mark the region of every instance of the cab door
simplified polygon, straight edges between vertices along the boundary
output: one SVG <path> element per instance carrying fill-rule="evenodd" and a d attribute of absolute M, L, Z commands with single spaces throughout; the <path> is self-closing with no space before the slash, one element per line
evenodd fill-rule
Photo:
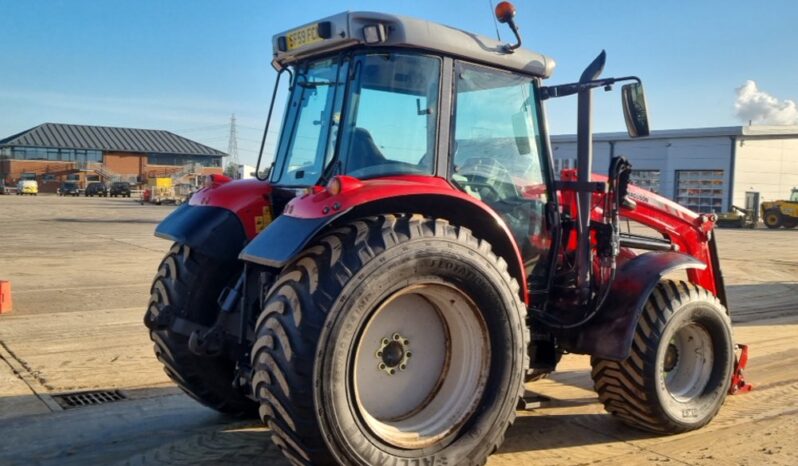
<path fill-rule="evenodd" d="M 498 213 L 513 233 L 522 255 L 532 291 L 543 287 L 551 244 L 551 236 L 546 219 L 547 204 L 550 200 L 550 172 L 541 134 L 540 117 L 535 78 L 505 71 L 459 61 L 455 66 L 453 125 L 450 146 L 451 156 L 450 181 L 462 190 L 485 203 Z"/>

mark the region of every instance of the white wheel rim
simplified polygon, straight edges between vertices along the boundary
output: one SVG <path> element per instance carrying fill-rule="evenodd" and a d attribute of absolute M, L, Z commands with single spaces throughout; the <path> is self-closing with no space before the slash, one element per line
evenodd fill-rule
<path fill-rule="evenodd" d="M 710 379 L 714 362 L 712 339 L 706 329 L 702 326 L 693 323 L 678 329 L 663 350 L 661 361 L 662 374 L 665 388 L 672 399 L 680 403 L 688 402 L 703 393 Z"/>
<path fill-rule="evenodd" d="M 354 376 L 354 396 L 357 410 L 372 432 L 382 440 L 397 447 L 417 449 L 429 446 L 457 430 L 475 410 L 484 390 L 489 368 L 490 346 L 485 323 L 473 301 L 454 287 L 438 284 L 424 284 L 401 290 L 390 297 L 373 313 L 355 347 Z"/>

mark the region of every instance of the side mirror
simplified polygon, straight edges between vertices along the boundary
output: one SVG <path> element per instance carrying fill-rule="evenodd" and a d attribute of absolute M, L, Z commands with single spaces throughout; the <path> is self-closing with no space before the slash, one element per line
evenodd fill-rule
<path fill-rule="evenodd" d="M 649 123 L 645 96 L 642 84 L 638 83 L 631 83 L 622 86 L 622 103 L 625 120 L 629 136 L 633 138 L 647 136 L 650 134 Z"/>

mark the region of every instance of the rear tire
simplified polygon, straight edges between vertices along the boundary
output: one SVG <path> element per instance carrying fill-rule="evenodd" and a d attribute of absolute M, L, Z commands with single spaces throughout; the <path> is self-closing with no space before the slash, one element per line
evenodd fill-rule
<path fill-rule="evenodd" d="M 164 306 L 170 306 L 175 314 L 194 322 L 209 326 L 215 319 L 217 298 L 222 289 L 239 270 L 235 265 L 220 263 L 193 251 L 188 246 L 176 243 L 162 261 L 151 288 L 151 295 L 144 321 L 154 322 Z M 154 343 L 154 350 L 166 373 L 184 392 L 206 406 L 229 415 L 241 417 L 255 417 L 257 404 L 232 387 L 236 363 L 224 355 L 211 357 L 199 356 L 188 349 L 188 337 L 166 329 L 152 329 L 149 336 Z"/>
<path fill-rule="evenodd" d="M 491 252 L 490 244 L 472 237 L 470 231 L 438 219 L 390 215 L 356 221 L 323 236 L 285 268 L 270 291 L 256 328 L 256 341 L 252 351 L 253 391 L 261 402 L 260 413 L 273 432 L 272 440 L 294 464 L 481 464 L 501 444 L 505 432 L 515 417 L 515 408 L 523 392 L 523 373 L 529 362 L 526 352 L 529 335 L 516 281 L 509 276 L 506 263 Z"/>
<path fill-rule="evenodd" d="M 766 226 L 771 229 L 777 229 L 782 226 L 782 220 L 781 213 L 777 210 L 768 210 L 765 214 L 763 221 Z"/>
<path fill-rule="evenodd" d="M 630 355 L 626 360 L 618 362 L 595 357 L 591 359 L 594 387 L 606 409 L 626 424 L 647 431 L 664 434 L 672 434 L 690 431 L 704 426 L 716 415 L 724 401 L 730 385 L 734 359 L 734 354 L 730 320 L 725 309 L 716 298 L 704 289 L 682 281 L 664 280 L 657 285 L 644 308 L 636 329 Z"/>

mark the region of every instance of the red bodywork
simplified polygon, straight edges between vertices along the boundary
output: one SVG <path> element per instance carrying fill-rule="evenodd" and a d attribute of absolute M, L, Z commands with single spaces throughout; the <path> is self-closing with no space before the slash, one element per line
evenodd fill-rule
<path fill-rule="evenodd" d="M 235 213 L 241 221 L 248 240 L 254 238 L 273 218 L 269 196 L 271 192 L 271 186 L 268 182 L 252 179 L 232 181 L 228 178 L 218 175 L 210 175 L 207 185 L 194 193 L 190 199 L 189 205 L 222 207 Z"/>
<path fill-rule="evenodd" d="M 317 186 L 290 201 L 282 214 L 300 218 L 312 218 L 333 217 L 354 207 L 387 198 L 418 195 L 438 195 L 452 197 L 477 206 L 491 216 L 511 239 L 512 235 L 503 220 L 486 204 L 454 187 L 446 179 L 419 175 L 401 175 L 368 180 L 361 180 L 347 176 L 338 176 L 341 186 L 340 192 L 334 196 L 327 190 Z M 714 223 L 712 216 L 694 213 L 661 196 L 630 186 L 630 197 L 638 203 L 634 210 L 622 208 L 621 215 L 651 228 L 668 237 L 680 251 L 701 261 L 707 266 L 704 270 L 692 269 L 687 272 L 690 281 L 709 290 L 714 294 L 718 293 L 708 242 Z M 217 177 L 191 197 L 190 205 L 214 206 L 223 207 L 236 213 L 244 226 L 247 238 L 251 239 L 273 219 L 269 198 L 271 184 L 256 179 L 233 181 Z M 564 191 L 559 195 L 562 211 L 576 213 L 576 197 L 574 192 Z M 593 220 L 600 221 L 603 214 L 605 193 L 594 193 L 593 198 Z M 562 180 L 576 180 L 576 170 L 563 170 Z M 525 192 L 525 197 L 540 197 L 539 189 L 530 186 Z M 514 245 L 516 259 L 523 271 L 523 263 L 518 245 Z M 574 235 L 567 239 L 567 249 L 575 249 L 576 239 Z M 546 242 L 547 238 L 531 237 L 533 244 Z M 630 251 L 622 251 L 621 259 L 631 257 Z M 594 175 L 594 181 L 603 179 Z"/>
<path fill-rule="evenodd" d="M 666 198 L 631 185 L 629 185 L 629 197 L 637 203 L 635 209 L 620 208 L 620 216 L 647 226 L 670 239 L 679 252 L 689 255 L 706 264 L 706 269 L 688 269 L 688 277 L 691 282 L 708 290 L 717 296 L 719 292 L 716 283 L 716 275 L 719 271 L 714 270 L 709 243 L 710 236 L 714 227 L 714 215 L 697 214 Z M 602 221 L 606 193 L 594 193 L 592 199 L 592 220 Z M 575 192 L 563 191 L 560 198 L 564 210 L 575 215 L 577 205 Z M 577 181 L 577 170 L 563 170 L 561 179 L 565 181 Z M 574 233 L 568 240 L 568 249 L 576 249 L 576 238 Z M 606 177 L 593 175 L 593 181 L 606 181 Z M 627 256 L 631 251 L 622 251 L 622 257 Z"/>
<path fill-rule="evenodd" d="M 502 229 L 507 237 L 512 239 L 512 234 L 503 220 L 486 204 L 456 188 L 446 180 L 442 178 L 420 175 L 403 175 L 382 177 L 377 179 L 363 180 L 343 175 L 335 177 L 340 184 L 340 192 L 334 195 L 328 190 L 315 186 L 306 193 L 291 200 L 282 214 L 300 218 L 310 218 L 333 217 L 352 208 L 384 199 L 413 196 L 444 196 L 466 202 L 480 208 Z M 523 260 L 517 244 L 511 240 L 518 270 L 523 271 Z M 528 303 L 528 294 L 524 288 L 523 296 Z M 513 259 L 505 257 L 508 262 Z"/>

